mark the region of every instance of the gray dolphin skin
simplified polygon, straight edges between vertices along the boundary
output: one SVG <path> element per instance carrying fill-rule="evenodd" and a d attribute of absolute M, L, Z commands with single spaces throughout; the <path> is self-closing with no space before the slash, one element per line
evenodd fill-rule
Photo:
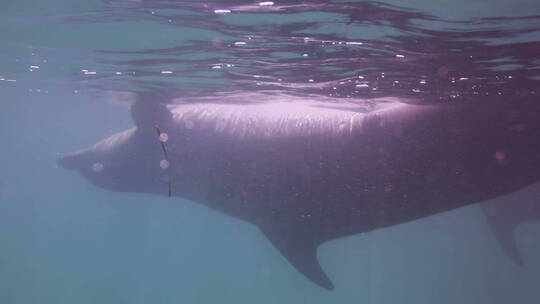
<path fill-rule="evenodd" d="M 317 249 L 320 244 L 333 239 L 395 225 L 491 199 L 516 191 L 540 180 L 540 102 L 529 100 L 484 100 L 442 105 L 423 105 L 398 98 L 337 102 L 333 98 L 263 93 L 231 93 L 202 98 L 171 99 L 164 102 L 150 94 L 139 94 L 131 109 L 135 127 L 112 136 L 86 149 L 64 154 L 58 161 L 63 167 L 77 171 L 96 185 L 114 191 L 141 192 L 185 198 L 256 225 L 294 267 L 319 286 L 328 289 L 335 288 L 317 261 Z M 521 260 L 512 237 L 513 228 L 522 221 L 540 218 L 540 204 L 521 205 L 517 202 L 494 208 L 498 212 L 485 212 L 504 247 L 515 260 Z"/>

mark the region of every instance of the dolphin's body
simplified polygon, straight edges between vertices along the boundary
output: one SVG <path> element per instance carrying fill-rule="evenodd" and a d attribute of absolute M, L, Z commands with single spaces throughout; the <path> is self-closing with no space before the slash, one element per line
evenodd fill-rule
<path fill-rule="evenodd" d="M 323 242 L 345 236 L 410 221 L 510 193 L 540 180 L 540 103 L 530 101 L 482 101 L 440 106 L 408 104 L 394 97 L 368 102 L 342 103 L 281 95 L 257 94 L 245 97 L 227 95 L 183 104 L 167 105 L 151 102 L 152 96 L 141 97 L 131 108 L 136 127 L 108 138 L 87 149 L 66 154 L 59 161 L 64 167 L 77 170 L 94 183 L 110 190 L 153 193 L 167 195 L 170 186 L 171 195 L 187 198 L 256 225 L 293 265 L 307 277 L 322 287 L 332 289 L 333 285 L 321 269 L 316 256 L 316 249 Z M 530 205 L 525 213 L 517 203 L 498 213 L 498 222 L 504 223 L 505 214 L 518 214 L 506 229 L 510 234 L 499 236 L 510 253 L 519 256 L 511 239 L 511 228 L 524 219 L 540 212 L 538 204 Z M 160 132 L 169 136 L 161 148 L 157 137 Z"/>

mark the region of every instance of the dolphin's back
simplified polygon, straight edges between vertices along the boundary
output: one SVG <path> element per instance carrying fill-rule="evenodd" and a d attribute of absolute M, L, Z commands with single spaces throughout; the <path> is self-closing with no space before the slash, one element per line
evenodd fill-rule
<path fill-rule="evenodd" d="M 484 112 L 482 107 L 438 106 L 412 105 L 393 100 L 373 106 L 369 104 L 286 102 L 281 101 L 241 104 L 202 103 L 172 106 L 174 127 L 183 139 L 178 149 L 179 154 L 186 148 L 186 158 L 177 160 L 194 182 L 188 186 L 193 199 L 233 216 L 242 218 L 257 225 L 294 266 L 320 285 L 330 288 L 331 284 L 318 265 L 315 252 L 318 245 L 328 240 L 405 222 L 491 198 L 517 189 L 538 179 L 538 169 L 522 175 L 523 167 L 540 164 L 538 157 L 531 160 L 528 151 L 522 149 L 526 134 L 515 134 L 503 112 Z M 511 157 L 512 166 L 505 166 L 496 158 L 499 152 Z"/>

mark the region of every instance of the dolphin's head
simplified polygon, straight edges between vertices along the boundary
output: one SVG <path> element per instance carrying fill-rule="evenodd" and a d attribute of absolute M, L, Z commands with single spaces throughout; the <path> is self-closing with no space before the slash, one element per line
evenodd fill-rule
<path fill-rule="evenodd" d="M 152 95 L 147 96 L 143 94 L 131 107 L 132 116 L 136 127 L 116 134 L 95 144 L 88 148 L 60 155 L 58 163 L 61 167 L 77 171 L 90 181 L 99 186 L 112 191 L 141 192 L 165 194 L 170 190 L 170 182 L 172 178 L 172 173 L 166 149 L 168 137 L 167 133 L 161 134 L 161 130 L 158 126 L 164 127 L 164 132 L 171 128 L 172 115 L 164 104 L 150 102 L 157 97 Z"/>
<path fill-rule="evenodd" d="M 170 175 L 168 163 L 165 156 L 157 133 L 139 131 L 137 128 L 132 128 L 103 140 L 88 148 L 81 150 L 60 155 L 57 162 L 61 167 L 76 171 L 95 184 L 103 188 L 114 191 L 145 192 L 167 194 Z"/>

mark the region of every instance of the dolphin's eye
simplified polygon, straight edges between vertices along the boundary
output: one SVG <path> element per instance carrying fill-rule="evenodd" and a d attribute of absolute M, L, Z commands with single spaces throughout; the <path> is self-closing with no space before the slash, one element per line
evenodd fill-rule
<path fill-rule="evenodd" d="M 100 162 L 96 162 L 92 164 L 91 169 L 94 172 L 98 173 L 102 171 L 103 171 L 104 167 L 104 165 Z"/>

